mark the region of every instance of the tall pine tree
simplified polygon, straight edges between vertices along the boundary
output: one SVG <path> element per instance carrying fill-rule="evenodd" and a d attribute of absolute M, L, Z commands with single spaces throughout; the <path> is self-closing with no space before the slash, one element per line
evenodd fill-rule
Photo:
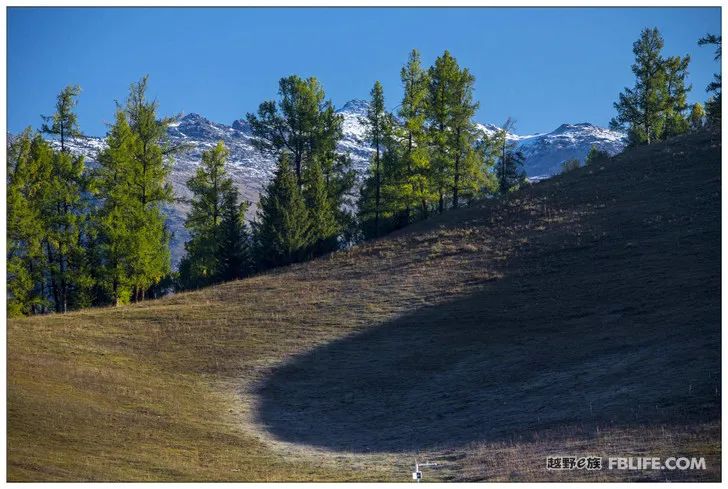
<path fill-rule="evenodd" d="M 191 209 L 184 224 L 190 232 L 190 240 L 184 245 L 187 253 L 180 266 L 180 281 L 183 288 L 199 287 L 223 280 L 239 278 L 248 272 L 247 243 L 247 233 L 245 229 L 244 218 L 245 207 L 241 207 L 238 201 L 238 192 L 226 170 L 226 163 L 229 153 L 223 142 L 219 142 L 215 147 L 203 152 L 201 161 L 194 176 L 187 181 L 187 186 L 192 193 Z"/>
<path fill-rule="evenodd" d="M 376 81 L 370 93 L 371 98 L 364 121 L 366 125 L 366 138 L 373 148 L 374 152 L 370 164 L 370 173 L 363 197 L 370 198 L 367 194 L 371 194 L 372 201 L 371 206 L 364 206 L 367 213 L 371 211 L 374 232 L 374 236 L 379 236 L 381 231 L 382 197 L 382 156 L 385 134 L 385 127 L 387 116 L 384 99 L 383 88 L 380 82 Z"/>
<path fill-rule="evenodd" d="M 99 155 L 99 167 L 95 173 L 93 189 L 102 201 L 97 218 L 100 265 L 103 275 L 100 280 L 110 295 L 113 303 L 120 304 L 131 300 L 143 300 L 148 292 L 170 273 L 169 233 L 166 227 L 163 207 L 173 201 L 171 187 L 167 181 L 171 163 L 166 130 L 172 119 L 157 117 L 158 102 L 146 100 L 147 76 L 136 83 L 132 84 L 126 104 L 117 110 L 116 120 L 107 137 L 107 148 Z"/>
<path fill-rule="evenodd" d="M 45 233 L 45 248 L 51 284 L 51 290 L 56 312 L 65 312 L 70 309 L 89 305 L 88 293 L 91 284 L 84 245 L 84 229 L 87 201 L 84 197 L 85 186 L 83 157 L 71 155 L 66 145 L 68 139 L 81 136 L 74 110 L 80 90 L 78 86 L 67 86 L 57 96 L 56 111 L 52 116 L 46 116 L 41 131 L 57 138 L 60 144 L 60 151 L 53 151 L 47 180 L 42 183 L 46 186 L 45 197 L 40 203 L 41 207 L 40 215 Z"/>
<path fill-rule="evenodd" d="M 260 197 L 257 220 L 253 223 L 254 257 L 261 268 L 270 268 L 306 260 L 310 255 L 310 249 L 312 242 L 311 224 L 308 210 L 294 173 L 287 153 L 283 153 L 279 158 L 274 178 L 266 187 Z"/>
<path fill-rule="evenodd" d="M 662 58 L 663 39 L 658 29 L 643 29 L 639 39 L 633 45 L 633 52 L 635 56 L 635 63 L 631 66 L 636 78 L 634 89 L 625 88 L 614 105 L 618 115 L 609 123 L 613 129 L 627 130 L 630 145 L 650 144 L 687 131 L 688 125 L 685 112 L 687 108 L 686 95 L 691 88 L 685 84 L 690 56 Z"/>
<path fill-rule="evenodd" d="M 430 202 L 434 197 L 430 183 L 430 159 L 426 127 L 428 94 L 428 74 L 422 67 L 419 52 L 414 49 L 410 54 L 407 64 L 402 69 L 400 75 L 402 81 L 404 92 L 399 114 L 403 124 L 403 147 L 402 157 L 406 172 L 405 177 L 401 183 L 400 193 L 405 204 L 405 213 L 409 221 L 410 209 L 416 205 L 419 209 L 420 217 L 425 218 L 428 214 Z"/>
<path fill-rule="evenodd" d="M 79 86 L 75 85 L 73 86 L 67 86 L 57 95 L 56 112 L 51 116 L 42 116 L 44 121 L 41 127 L 41 132 L 57 137 L 60 143 L 61 151 L 66 152 L 66 142 L 70 139 L 82 136 L 74 109 L 77 104 L 77 99 L 81 90 Z"/>
<path fill-rule="evenodd" d="M 456 61 L 449 52 L 445 51 L 442 56 L 437 58 L 433 66 L 429 70 L 429 88 L 428 109 L 431 149 L 431 180 L 438 197 L 438 209 L 441 213 L 445 210 L 447 195 L 454 185 L 454 161 L 452 149 L 452 133 L 453 95 L 460 77 L 460 70 Z"/>

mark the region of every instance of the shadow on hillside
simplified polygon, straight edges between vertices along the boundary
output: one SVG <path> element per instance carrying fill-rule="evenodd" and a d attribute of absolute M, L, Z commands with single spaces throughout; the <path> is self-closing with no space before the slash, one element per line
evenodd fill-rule
<path fill-rule="evenodd" d="M 669 310 L 646 307 L 637 294 L 620 294 L 621 303 L 606 302 L 592 283 L 571 284 L 548 283 L 544 294 L 535 293 L 508 279 L 468 297 L 434 308 L 421 310 L 381 326 L 322 346 L 274 370 L 257 389 L 257 421 L 280 440 L 340 451 L 410 451 L 478 441 L 497 441 L 530 436 L 536 430 L 572 425 L 587 427 L 700 421 L 719 416 L 720 364 L 720 313 L 718 295 L 710 294 L 704 304 L 677 299 L 663 306 Z M 682 315 L 692 307 L 704 308 L 700 318 Z"/>
<path fill-rule="evenodd" d="M 340 451 L 365 452 L 411 451 L 478 442 L 528 438 L 542 430 L 574 426 L 590 429 L 596 427 L 699 423 L 720 419 L 721 264 L 719 147 L 705 144 L 706 135 L 699 134 L 648 148 L 640 148 L 619 158 L 608 171 L 589 175 L 591 185 L 559 186 L 572 175 L 540 188 L 559 196 L 558 204 L 566 208 L 580 203 L 595 203 L 596 211 L 583 219 L 577 239 L 564 231 L 529 236 L 528 252 L 510 262 L 505 277 L 454 301 L 405 314 L 387 323 L 320 346 L 274 369 L 256 388 L 256 421 L 280 440 Z"/>

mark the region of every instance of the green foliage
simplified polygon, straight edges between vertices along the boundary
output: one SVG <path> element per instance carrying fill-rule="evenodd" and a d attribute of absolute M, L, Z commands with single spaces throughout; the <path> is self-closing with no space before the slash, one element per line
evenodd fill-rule
<path fill-rule="evenodd" d="M 403 144 L 402 161 L 406 170 L 398 192 L 404 204 L 406 217 L 409 221 L 410 208 L 419 207 L 420 218 L 427 218 L 430 202 L 437 198 L 430 183 L 430 155 L 428 149 L 428 133 L 426 125 L 428 110 L 429 83 L 428 72 L 422 69 L 419 51 L 413 50 L 410 54 L 407 64 L 402 68 L 400 76 L 403 84 L 404 93 L 399 113 L 403 127 Z"/>
<path fill-rule="evenodd" d="M 575 159 L 571 159 L 563 162 L 562 161 L 561 168 L 561 173 L 567 173 L 571 171 L 575 170 L 581 167 L 581 164 L 579 160 Z"/>
<path fill-rule="evenodd" d="M 30 129 L 26 129 L 22 134 L 10 143 L 7 152 L 7 231 L 6 239 L 7 265 L 7 299 L 8 315 L 15 316 L 44 312 L 49 304 L 46 294 L 44 271 L 47 266 L 43 243 L 45 236 L 41 215 L 41 206 L 37 205 L 44 200 L 47 188 L 45 183 L 49 177 L 51 150 L 47 143 L 39 136 L 32 137 Z"/>
<path fill-rule="evenodd" d="M 517 149 L 516 144 L 507 140 L 507 134 L 512 126 L 510 118 L 500 131 L 496 132 L 493 136 L 485 138 L 485 144 L 489 147 L 488 151 L 498 155 L 498 160 L 495 169 L 498 192 L 504 195 L 517 189 L 526 181 L 526 175 L 523 169 L 523 165 L 525 161 L 525 157 L 521 151 Z"/>
<path fill-rule="evenodd" d="M 336 113 L 331 101 L 325 101 L 325 93 L 318 81 L 312 77 L 305 80 L 295 75 L 280 79 L 279 84 L 279 101 L 267 101 L 260 104 L 257 114 L 248 113 L 246 117 L 254 135 L 259 139 L 254 143 L 261 151 L 279 155 L 284 151 L 289 153 L 299 188 L 303 183 L 303 170 L 315 157 L 332 159 L 336 145 L 342 134 L 342 117 Z"/>
<path fill-rule="evenodd" d="M 342 135 L 343 117 L 336 113 L 332 101 L 326 101 L 324 89 L 314 77 L 305 80 L 293 74 L 279 81 L 279 101 L 267 101 L 260 104 L 257 114 L 247 114 L 247 119 L 256 138 L 255 145 L 260 151 L 281 157 L 285 153 L 286 160 L 292 165 L 299 190 L 304 190 L 305 178 L 312 166 L 319 166 L 312 171 L 322 173 L 328 202 L 335 217 L 335 227 L 340 230 L 351 228 L 352 216 L 346 209 L 348 196 L 355 182 L 356 177 L 349 156 L 336 153 L 336 146 Z M 316 249 L 329 249 L 336 240 L 325 238 L 327 245 L 317 244 Z M 332 224 L 328 222 L 322 229 Z"/>
<path fill-rule="evenodd" d="M 431 183 L 438 200 L 438 208 L 440 212 L 444 211 L 449 200 L 454 208 L 460 207 L 462 198 L 473 199 L 484 186 L 484 170 L 487 160 L 483 158 L 483 152 L 476 149 L 479 136 L 473 118 L 479 104 L 473 100 L 474 77 L 467 68 L 460 69 L 456 59 L 446 50 L 428 71 L 428 81 L 427 116 L 429 124 L 430 162 Z"/>
<path fill-rule="evenodd" d="M 273 180 L 268 184 L 260 197 L 257 222 L 253 223 L 254 253 L 260 268 L 275 267 L 305 260 L 310 256 L 310 248 L 313 240 L 309 212 L 290 165 L 288 154 L 284 153 L 280 156 Z"/>
<path fill-rule="evenodd" d="M 66 87 L 58 96 L 55 115 L 44 117 L 43 131 L 60 137 L 61 151 L 56 151 L 38 135 L 32 137 L 28 129 L 8 149 L 8 254 L 9 312 L 16 314 L 44 312 L 50 307 L 58 313 L 90 304 L 89 294 L 92 282 L 86 256 L 87 223 L 85 218 L 89 203 L 85 197 L 84 161 L 82 157 L 72 156 L 66 151 L 65 142 L 68 138 L 79 136 L 76 116 L 73 112 L 79 87 Z"/>
<path fill-rule="evenodd" d="M 663 58 L 661 53 L 664 43 L 658 29 L 643 29 L 639 39 L 633 45 L 635 61 L 631 68 L 636 78 L 634 89 L 625 88 L 614 105 L 618 115 L 609 123 L 612 128 L 627 131 L 630 145 L 648 144 L 687 132 L 689 126 L 684 112 L 687 108 L 686 95 L 690 88 L 685 86 L 689 56 Z"/>
<path fill-rule="evenodd" d="M 333 251 L 337 248 L 337 240 L 341 230 L 335 207 L 336 202 L 332 202 L 320 164 L 315 160 L 308 166 L 305 176 L 304 198 L 309 212 L 311 238 L 311 252 L 314 257 Z"/>
<path fill-rule="evenodd" d="M 77 99 L 81 90 L 78 85 L 65 87 L 57 96 L 56 111 L 52 116 L 42 116 L 44 122 L 41 127 L 41 132 L 59 137 L 62 152 L 66 150 L 65 143 L 69 138 L 83 137 L 78 127 L 77 115 L 72 111 L 77 104 Z"/>
<path fill-rule="evenodd" d="M 233 188 L 223 194 L 222 219 L 220 226 L 220 235 L 218 248 L 219 276 L 221 280 L 227 281 L 247 276 L 253 269 L 253 264 L 251 252 L 251 239 L 245 219 L 246 213 L 250 204 L 247 200 L 239 203 L 237 190 Z"/>
<path fill-rule="evenodd" d="M 452 88 L 451 101 L 450 129 L 451 133 L 450 142 L 451 151 L 453 155 L 452 182 L 452 207 L 458 208 L 462 198 L 471 199 L 476 196 L 483 183 L 483 160 L 480 152 L 475 149 L 478 136 L 473 118 L 478 108 L 479 104 L 473 101 L 473 94 L 475 78 L 466 67 L 460 70 Z"/>
<path fill-rule="evenodd" d="M 449 52 L 445 51 L 442 56 L 437 58 L 433 66 L 429 68 L 429 88 L 428 107 L 429 137 L 431 145 L 431 181 L 437 195 L 439 212 L 444 212 L 446 205 L 445 200 L 449 190 L 453 187 L 454 160 L 451 153 L 451 123 L 453 103 L 453 95 L 454 89 L 460 76 L 460 71 L 456 61 Z"/>
<path fill-rule="evenodd" d="M 703 107 L 700 103 L 696 103 L 692 105 L 690 114 L 689 119 L 689 123 L 691 130 L 695 131 L 699 130 L 704 127 L 705 121 L 705 111 Z"/>
<path fill-rule="evenodd" d="M 111 303 L 122 304 L 132 299 L 141 300 L 170 273 L 169 233 L 166 228 L 162 206 L 173 202 L 171 187 L 166 180 L 170 167 L 166 130 L 172 119 L 157 119 L 157 103 L 146 101 L 147 77 L 132 85 L 125 106 L 117 108 L 116 119 L 107 136 L 107 147 L 99 156 L 99 167 L 94 171 L 92 189 L 101 203 L 95 217 L 97 242 L 99 247 L 97 255 L 99 270 L 97 281 Z"/>
<path fill-rule="evenodd" d="M 248 203 L 238 204 L 238 193 L 226 170 L 226 163 L 229 153 L 223 143 L 219 142 L 215 147 L 203 152 L 201 161 L 194 176 L 187 181 L 187 186 L 193 194 L 190 211 L 184 224 L 190 232 L 190 240 L 184 245 L 187 253 L 180 266 L 180 287 L 184 289 L 200 287 L 224 280 L 239 278 L 249 273 L 248 239 L 244 219 L 244 214 Z"/>
<path fill-rule="evenodd" d="M 688 108 L 687 99 L 687 93 L 692 87 L 685 85 L 688 65 L 690 60 L 689 56 L 682 57 L 676 56 L 667 58 L 664 62 L 664 66 L 666 77 L 667 89 L 666 87 L 667 96 L 666 105 L 664 110 L 665 114 L 665 132 L 664 137 L 672 137 L 689 132 L 689 122 L 685 114 Z"/>
<path fill-rule="evenodd" d="M 367 141 L 372 145 L 374 152 L 370 162 L 369 173 L 360 193 L 359 218 L 365 228 L 372 228 L 371 235 L 376 237 L 381 234 L 383 169 L 382 154 L 384 150 L 384 140 L 387 136 L 386 132 L 390 128 L 388 124 L 388 115 L 386 111 L 382 86 L 380 82 L 376 81 L 370 93 L 371 98 L 364 121 L 367 127 L 366 136 Z"/>
<path fill-rule="evenodd" d="M 713 96 L 708 100 L 705 107 L 707 120 L 711 125 L 720 126 L 721 122 L 721 91 L 722 81 L 721 74 L 714 74 L 714 79 L 706 88 L 706 92 L 712 92 Z M 715 46 L 715 54 L 714 58 L 716 61 L 720 60 L 722 52 L 722 36 L 717 36 L 713 34 L 708 34 L 697 41 L 699 46 L 710 45 Z"/>

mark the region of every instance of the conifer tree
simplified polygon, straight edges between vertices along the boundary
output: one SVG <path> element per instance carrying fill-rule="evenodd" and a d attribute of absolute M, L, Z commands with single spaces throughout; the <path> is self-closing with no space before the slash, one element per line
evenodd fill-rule
<path fill-rule="evenodd" d="M 664 43 L 658 29 L 643 29 L 640 37 L 633 45 L 635 61 L 631 68 L 636 77 L 634 89 L 626 88 L 619 96 L 619 100 L 614 105 L 618 115 L 609 123 L 612 128 L 620 130 L 627 130 L 630 145 L 648 144 L 686 132 L 689 128 L 685 112 L 687 108 L 686 96 L 690 88 L 685 83 L 690 56 L 663 58 L 661 53 Z"/>
<path fill-rule="evenodd" d="M 585 166 L 594 165 L 603 163 L 607 161 L 610 157 L 608 152 L 606 151 L 599 150 L 596 145 L 592 145 L 588 154 L 585 160 Z"/>
<path fill-rule="evenodd" d="M 691 130 L 695 131 L 699 130 L 704 127 L 705 113 L 703 107 L 700 103 L 696 103 L 692 105 L 690 114 L 689 118 L 689 122 Z"/>
<path fill-rule="evenodd" d="M 72 86 L 68 85 L 57 95 L 56 112 L 51 116 L 43 116 L 44 122 L 41 127 L 41 132 L 58 137 L 60 143 L 61 151 L 65 152 L 67 148 L 65 144 L 70 138 L 83 137 L 78 125 L 77 116 L 73 110 L 77 103 L 77 99 L 81 90 L 79 86 Z"/>
<path fill-rule="evenodd" d="M 430 125 L 429 139 L 432 145 L 431 160 L 431 180 L 438 197 L 438 206 L 439 212 L 443 212 L 446 204 L 445 200 L 447 192 L 454 187 L 454 161 L 451 149 L 452 145 L 451 128 L 453 105 L 453 93 L 460 75 L 460 70 L 456 61 L 449 52 L 445 51 L 442 56 L 436 59 L 434 64 L 429 70 L 429 78 L 428 117 Z"/>
<path fill-rule="evenodd" d="M 103 275 L 101 281 L 114 303 L 119 304 L 133 300 L 143 300 L 147 292 L 159 284 L 170 271 L 169 233 L 166 226 L 162 207 L 173 201 L 171 187 L 166 180 L 170 170 L 170 150 L 167 140 L 167 128 L 172 118 L 157 118 L 157 103 L 146 100 L 147 76 L 136 83 L 132 83 L 126 104 L 117 110 L 116 120 L 107 137 L 107 148 L 99 155 L 99 167 L 95 173 L 93 188 L 103 202 L 98 214 L 98 236 Z"/>
<path fill-rule="evenodd" d="M 335 250 L 337 246 L 337 238 L 341 231 L 334 207 L 330 198 L 322 169 L 318 161 L 314 160 L 308 167 L 305 177 L 306 182 L 304 195 L 309 212 L 309 217 L 311 225 L 311 252 L 313 256 L 318 256 Z"/>
<path fill-rule="evenodd" d="M 57 96 L 56 111 L 52 116 L 46 116 L 41 131 L 59 138 L 61 151 L 51 151 L 50 168 L 42 185 L 46 186 L 45 197 L 40 203 L 40 216 L 45 234 L 45 249 L 52 294 L 56 312 L 65 312 L 70 308 L 75 308 L 89 305 L 88 291 L 91 285 L 91 280 L 87 266 L 84 245 L 84 228 L 87 202 L 83 197 L 85 186 L 83 157 L 71 155 L 67 150 L 66 143 L 69 138 L 81 136 L 76 115 L 73 110 L 80 88 L 76 86 L 68 86 Z"/>
<path fill-rule="evenodd" d="M 259 150 L 279 156 L 283 152 L 289 152 L 299 189 L 303 184 L 303 169 L 315 157 L 331 160 L 337 142 L 341 139 L 343 118 L 335 112 L 332 101 L 325 101 L 325 93 L 316 78 L 302 79 L 295 75 L 283 78 L 279 81 L 278 102 L 272 100 L 261 103 L 256 114 L 248 113 L 246 117 L 253 133 L 257 139 L 255 143 Z"/>
<path fill-rule="evenodd" d="M 257 220 L 253 224 L 255 261 L 264 269 L 302 261 L 308 258 L 311 244 L 311 224 L 308 210 L 298 185 L 287 153 L 283 153 L 279 158 L 275 175 L 260 197 Z"/>
<path fill-rule="evenodd" d="M 523 169 L 523 165 L 525 161 L 525 157 L 522 152 L 509 145 L 505 152 L 505 155 L 501 163 L 502 169 L 499 173 L 499 180 L 498 185 L 501 193 L 506 194 L 516 189 L 526 181 L 526 174 Z"/>
<path fill-rule="evenodd" d="M 139 219 L 143 217 L 139 204 L 131 196 L 133 157 L 138 141 L 129 124 L 126 115 L 122 109 L 118 107 L 115 120 L 106 137 L 106 148 L 99 154 L 97 167 L 93 173 L 92 191 L 102 202 L 93 219 L 96 230 L 98 255 L 97 282 L 112 303 L 119 305 L 129 302 L 132 296 L 132 264 L 134 260 L 135 233 L 139 226 Z"/>
<path fill-rule="evenodd" d="M 664 123 L 663 112 L 668 100 L 664 62 L 661 53 L 664 43 L 658 29 L 643 29 L 639 39 L 633 45 L 633 52 L 635 56 L 635 63 L 631 66 L 636 78 L 634 89 L 626 88 L 619 96 L 619 101 L 614 104 L 617 114 L 610 123 L 610 127 L 621 130 L 627 129 L 629 138 L 630 144 L 648 144 L 661 140 L 664 129 Z"/>
<path fill-rule="evenodd" d="M 450 144 L 453 157 L 452 180 L 452 204 L 454 208 L 458 208 L 460 204 L 461 194 L 470 199 L 477 193 L 483 181 L 483 161 L 475 147 L 478 136 L 473 118 L 479 104 L 473 101 L 474 77 L 466 68 L 459 71 L 452 85 L 451 102 L 450 128 L 451 140 Z"/>
<path fill-rule="evenodd" d="M 384 134 L 387 114 L 386 114 L 383 90 L 381 83 L 376 81 L 370 93 L 371 99 L 367 110 L 365 122 L 367 129 L 366 135 L 368 142 L 372 145 L 374 152 L 370 163 L 371 173 L 371 180 L 370 184 L 372 188 L 373 199 L 373 204 L 372 208 L 374 227 L 374 236 L 380 236 L 380 224 L 382 210 L 381 199 L 382 175 L 382 163 L 381 159 L 382 155 Z"/>
<path fill-rule="evenodd" d="M 403 84 L 404 92 L 399 115 L 403 121 L 404 147 L 402 158 L 407 171 L 400 192 L 405 203 L 405 211 L 408 221 L 411 207 L 418 205 L 421 218 L 427 217 L 430 201 L 434 198 L 430 181 L 430 161 L 426 127 L 428 92 L 428 79 L 427 72 L 421 68 L 420 56 L 418 50 L 413 50 L 410 54 L 407 64 L 402 68 L 400 76 Z"/>
<path fill-rule="evenodd" d="M 38 203 L 44 200 L 46 187 L 44 183 L 49 177 L 51 150 L 47 143 L 38 135 L 32 137 L 30 129 L 26 129 L 22 134 L 10 142 L 7 151 L 7 231 L 6 239 L 7 265 L 7 307 L 9 317 L 45 312 L 49 304 L 46 286 L 46 263 L 43 244 L 45 236 Z"/>
<path fill-rule="evenodd" d="M 231 188 L 223 194 L 222 217 L 218 250 L 220 272 L 219 276 L 221 280 L 227 281 L 244 277 L 251 273 L 253 266 L 251 252 L 251 240 L 245 220 L 245 215 L 250 203 L 246 201 L 239 202 L 237 189 Z"/>
<path fill-rule="evenodd" d="M 57 312 L 65 312 L 71 309 L 90 305 L 87 294 L 92 282 L 86 264 L 84 241 L 85 208 L 87 204 L 83 196 L 84 190 L 84 161 L 82 156 L 73 156 L 69 153 L 61 151 L 52 153 L 50 177 L 46 183 L 48 188 L 41 212 L 41 217 L 46 233 L 46 244 L 47 258 L 53 280 L 54 300 Z"/>
<path fill-rule="evenodd" d="M 192 193 L 191 208 L 184 225 L 190 232 L 190 240 L 184 245 L 187 252 L 185 265 L 180 267 L 181 280 L 184 288 L 204 286 L 228 278 L 234 278 L 243 271 L 227 270 L 226 266 L 236 266 L 234 255 L 240 247 L 239 243 L 229 242 L 230 252 L 221 247 L 223 238 L 223 219 L 227 210 L 229 220 L 226 224 L 229 240 L 236 232 L 234 228 L 239 225 L 237 214 L 237 191 L 234 187 L 225 167 L 229 153 L 222 140 L 214 147 L 202 153 L 201 163 L 197 168 L 195 175 L 187 181 L 187 186 Z M 226 252 L 225 261 L 230 263 L 223 264 L 222 252 Z M 242 237 L 243 231 L 236 231 Z"/>
<path fill-rule="evenodd" d="M 498 191 L 504 195 L 518 188 L 526 180 L 526 175 L 523 169 L 523 165 L 525 161 L 525 157 L 521 151 L 517 149 L 517 144 L 513 141 L 508 141 L 507 137 L 515 125 L 515 121 L 509 117 L 500 129 L 496 133 L 489 137 L 485 136 L 483 144 L 486 146 L 486 154 L 493 155 L 490 157 L 499 159 L 495 165 L 497 186 Z"/>
<path fill-rule="evenodd" d="M 706 91 L 714 94 L 706 104 L 706 117 L 711 124 L 720 125 L 721 121 L 721 98 L 722 74 L 714 74 L 714 80 L 706 87 Z M 717 36 L 713 34 L 708 34 L 698 40 L 698 46 L 711 45 L 715 46 L 715 54 L 714 59 L 717 61 L 721 59 L 722 49 L 722 36 Z"/>
<path fill-rule="evenodd" d="M 689 129 L 689 123 L 685 113 L 688 107 L 687 100 L 687 94 L 692 88 L 685 83 L 688 74 L 687 70 L 690 60 L 690 56 L 681 57 L 676 56 L 667 58 L 664 63 L 666 82 L 666 105 L 664 110 L 665 116 L 665 137 L 672 137 L 686 133 Z"/>

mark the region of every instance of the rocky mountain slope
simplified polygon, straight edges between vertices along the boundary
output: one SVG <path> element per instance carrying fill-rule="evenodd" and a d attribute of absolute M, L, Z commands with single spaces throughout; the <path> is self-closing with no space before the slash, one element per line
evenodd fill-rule
<path fill-rule="evenodd" d="M 187 202 L 191 195 L 184 184 L 193 174 L 201 158 L 201 153 L 222 140 L 230 151 L 230 171 L 243 197 L 252 203 L 248 217 L 254 218 L 259 193 L 274 171 L 274 158 L 260 153 L 253 145 L 253 137 L 245 119 L 239 119 L 228 125 L 211 121 L 195 112 L 186 115 L 168 129 L 172 144 L 185 144 L 187 149 L 176 157 L 171 176 L 171 182 L 178 200 L 168 211 L 170 227 L 174 234 L 172 242 L 172 256 L 175 267 L 183 255 L 183 244 L 189 236 L 183 225 L 189 206 Z M 541 178 L 550 176 L 558 172 L 563 161 L 574 158 L 583 160 L 593 144 L 611 154 L 620 153 L 624 147 L 624 138 L 622 134 L 587 123 L 562 125 L 550 133 L 527 135 L 510 134 L 509 139 L 517 142 L 526 157 L 525 169 L 530 177 Z M 351 154 L 353 165 L 360 176 L 366 171 L 372 151 L 365 140 L 365 127 L 361 120 L 366 111 L 367 102 L 363 100 L 351 100 L 337 111 L 344 117 L 343 128 L 344 135 L 339 145 L 339 151 Z M 103 139 L 94 137 L 71 142 L 72 151 L 83 154 L 92 162 L 103 145 Z M 499 128 L 491 124 L 478 124 L 479 129 L 485 134 L 493 134 Z"/>

